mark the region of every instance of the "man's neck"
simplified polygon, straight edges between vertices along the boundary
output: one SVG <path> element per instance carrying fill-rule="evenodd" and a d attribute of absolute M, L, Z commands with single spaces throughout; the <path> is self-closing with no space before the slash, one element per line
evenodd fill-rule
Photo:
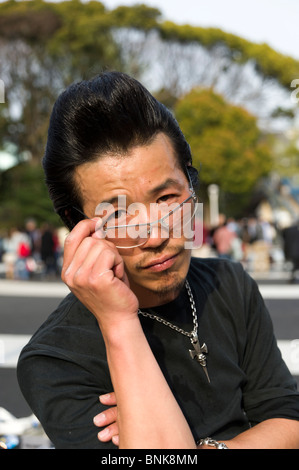
<path fill-rule="evenodd" d="M 134 286 L 133 289 L 139 301 L 139 308 L 152 308 L 164 305 L 176 299 L 179 295 L 181 291 L 185 284 L 185 278 L 181 279 L 170 287 L 166 286 L 167 287 L 160 286 L 159 289 L 154 290 L 150 290 L 139 286 Z"/>

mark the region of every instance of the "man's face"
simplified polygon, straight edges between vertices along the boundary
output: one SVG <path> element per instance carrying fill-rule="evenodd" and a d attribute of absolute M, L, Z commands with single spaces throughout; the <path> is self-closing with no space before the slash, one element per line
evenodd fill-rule
<path fill-rule="evenodd" d="M 107 156 L 93 162 L 81 165 L 76 169 L 75 178 L 79 186 L 83 201 L 83 211 L 90 218 L 96 217 L 97 209 L 101 203 L 108 202 L 118 210 L 119 196 L 125 197 L 127 205 L 135 203 L 142 203 L 148 210 L 151 204 L 164 203 L 170 204 L 180 203 L 190 196 L 189 183 L 178 163 L 171 143 L 167 136 L 160 133 L 151 144 L 134 148 L 126 156 Z M 166 237 L 157 228 L 142 246 L 127 249 L 117 248 L 123 258 L 130 286 L 137 296 L 141 307 L 148 307 L 158 305 L 174 299 L 178 294 L 183 284 L 188 271 L 191 253 L 184 245 L 186 241 L 183 233 L 180 237 Z"/>

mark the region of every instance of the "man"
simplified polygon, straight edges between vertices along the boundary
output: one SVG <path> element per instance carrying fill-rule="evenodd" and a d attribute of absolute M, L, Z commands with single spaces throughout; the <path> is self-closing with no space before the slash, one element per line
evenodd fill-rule
<path fill-rule="evenodd" d="M 240 266 L 224 260 L 191 259 L 190 245 L 196 202 L 193 186 L 196 180 L 189 146 L 171 113 L 151 96 L 141 84 L 124 74 L 107 72 L 90 81 L 72 85 L 58 98 L 52 113 L 44 162 L 46 179 L 55 209 L 71 230 L 65 242 L 62 278 L 72 292 L 41 327 L 21 353 L 18 368 L 19 382 L 24 395 L 56 448 L 113 448 L 116 442 L 120 448 L 194 448 L 199 440 L 199 449 L 299 447 L 299 401 L 295 383 L 282 360 L 274 339 L 271 322 L 256 285 Z M 98 438 L 95 424 L 103 426 Z"/>

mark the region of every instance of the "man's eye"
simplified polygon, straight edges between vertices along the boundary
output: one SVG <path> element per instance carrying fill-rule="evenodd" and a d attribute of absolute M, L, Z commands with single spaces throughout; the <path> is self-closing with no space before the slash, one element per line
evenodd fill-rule
<path fill-rule="evenodd" d="M 168 194 L 161 196 L 158 200 L 157 202 L 159 203 L 160 202 L 175 201 L 177 199 L 177 195 L 173 194 Z"/>
<path fill-rule="evenodd" d="M 103 227 L 105 228 L 117 225 L 121 224 L 119 223 L 125 224 L 126 222 L 126 210 L 121 210 L 123 209 L 119 210 L 118 210 L 108 216 L 104 222 Z"/>
<path fill-rule="evenodd" d="M 124 210 L 120 210 L 116 211 L 113 215 L 115 219 L 119 219 L 123 217 L 125 217 L 126 213 L 126 211 Z"/>

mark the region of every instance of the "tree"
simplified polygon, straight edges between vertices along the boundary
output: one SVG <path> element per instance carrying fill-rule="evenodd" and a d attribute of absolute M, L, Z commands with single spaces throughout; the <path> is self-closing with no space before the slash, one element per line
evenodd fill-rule
<path fill-rule="evenodd" d="M 272 143 L 273 165 L 273 172 L 277 173 L 282 177 L 293 181 L 295 186 L 299 187 L 299 133 L 298 128 L 294 129 L 283 136 L 272 136 Z"/>
<path fill-rule="evenodd" d="M 250 60 L 254 60 L 257 70 L 266 77 L 277 80 L 283 86 L 289 89 L 292 79 L 297 78 L 299 74 L 299 61 L 276 51 L 266 44 L 258 44 L 251 42 L 233 34 L 228 33 L 216 28 L 206 28 L 187 25 L 178 25 L 170 21 L 166 21 L 160 25 L 160 34 L 164 39 L 171 40 L 178 40 L 183 43 L 188 43 L 197 42 L 203 45 L 206 49 L 211 49 L 216 46 L 222 44 L 226 49 L 226 54 L 230 55 L 233 62 L 244 63 Z"/>
<path fill-rule="evenodd" d="M 0 230 L 15 227 L 22 228 L 25 220 L 33 217 L 39 225 L 46 221 L 55 226 L 62 225 L 58 216 L 54 211 L 53 207 L 48 195 L 41 166 L 34 165 L 30 165 L 26 163 L 22 163 L 4 172 L 0 173 L 0 195 L 1 199 L 0 218 Z"/>
<path fill-rule="evenodd" d="M 46 142 L 49 117 L 52 106 L 58 94 L 71 82 L 90 77 L 105 69 L 116 69 L 131 73 L 146 84 L 151 91 L 158 94 L 172 108 L 183 93 L 198 85 L 213 87 L 230 101 L 250 107 L 254 102 L 259 104 L 259 110 L 267 107 L 260 105 L 264 88 L 274 85 L 289 91 L 291 80 L 299 76 L 299 62 L 276 52 L 268 46 L 255 44 L 215 28 L 202 28 L 162 21 L 160 10 L 145 5 L 123 6 L 110 11 L 99 1 L 84 2 L 79 0 L 64 1 L 51 3 L 43 0 L 29 0 L 23 1 L 10 0 L 0 3 L 0 79 L 4 81 L 6 103 L 0 103 L 0 148 L 11 142 L 16 145 L 20 154 L 25 151 L 31 154 L 31 165 L 39 166 Z M 218 146 L 222 141 L 222 147 L 231 145 L 231 154 L 238 151 L 228 128 L 219 130 Z M 230 185 L 235 186 L 240 176 L 235 162 L 235 175 Z M 212 145 L 211 153 L 215 144 L 206 130 L 205 140 Z M 249 87 L 256 75 L 260 79 L 255 87 Z"/>
<path fill-rule="evenodd" d="M 86 3 L 76 0 L 51 3 L 41 0 L 20 1 L 10 0 L 0 3 L 0 78 L 5 81 L 6 103 L 0 107 L 2 142 L 11 141 L 18 145 L 20 151 L 27 150 L 31 152 L 33 160 L 39 161 L 44 149 L 49 114 L 56 95 L 71 82 L 90 77 L 106 68 L 114 68 L 132 73 L 138 78 L 143 78 L 144 73 L 153 77 L 167 96 L 177 99 L 181 93 L 197 85 L 218 86 L 217 90 L 236 103 L 250 105 L 257 97 L 260 109 L 267 108 L 260 105 L 263 87 L 268 87 L 274 82 L 289 90 L 291 80 L 299 75 L 299 62 L 276 52 L 268 46 L 255 44 L 216 28 L 203 28 L 186 25 L 177 25 L 168 21 L 161 21 L 160 10 L 143 5 L 122 6 L 110 11 L 101 2 L 93 1 Z M 262 79 L 255 88 L 249 88 L 249 83 L 253 83 L 252 75 L 248 75 L 248 68 Z M 155 90 L 155 85 L 152 80 L 150 89 Z"/>
<path fill-rule="evenodd" d="M 118 47 L 113 40 L 111 33 L 111 23 L 104 7 L 100 2 L 90 2 L 87 7 L 78 0 L 53 4 L 38 0 L 18 2 L 12 0 L 0 4 L 0 76 L 5 81 L 6 102 L 0 109 L 0 122 L 5 118 L 2 141 L 10 141 L 16 144 L 20 151 L 26 150 L 32 154 L 32 162 L 39 163 L 45 146 L 49 117 L 53 103 L 60 91 L 72 82 L 87 78 L 101 71 L 106 67 L 117 68 L 120 64 Z"/>
<path fill-rule="evenodd" d="M 111 35 L 111 22 L 103 4 L 95 1 L 88 4 L 88 8 L 78 0 L 53 4 L 38 0 L 19 2 L 12 0 L 0 4 L 0 76 L 5 84 L 5 103 L 0 105 L 0 148 L 9 143 L 15 144 L 18 155 L 25 151 L 30 153 L 31 157 L 30 161 L 0 175 L 0 223 L 9 226 L 21 224 L 26 216 L 34 216 L 39 221 L 47 220 L 57 225 L 59 219 L 53 212 L 44 181 L 41 162 L 46 142 L 50 114 L 54 102 L 60 92 L 72 82 L 87 78 L 107 68 L 119 68 L 120 61 L 119 50 Z"/>
<path fill-rule="evenodd" d="M 276 51 L 266 44 L 257 44 L 216 28 L 208 28 L 186 25 L 178 25 L 169 21 L 162 22 L 160 15 L 150 11 L 143 10 L 143 15 L 139 14 L 138 6 L 120 8 L 121 13 L 117 17 L 117 26 L 114 37 L 120 48 L 124 58 L 133 59 L 139 72 L 143 72 L 141 78 L 151 88 L 158 92 L 157 83 L 164 96 L 177 98 L 196 86 L 212 87 L 232 103 L 243 106 L 251 112 L 259 117 L 259 124 L 265 127 L 276 126 L 276 118 L 280 117 L 279 123 L 289 124 L 296 113 L 298 106 L 292 106 L 289 99 L 291 81 L 299 76 L 299 61 Z M 280 108 L 279 117 L 276 108 Z M 128 68 L 134 72 L 136 68 Z"/>
<path fill-rule="evenodd" d="M 240 200 L 250 193 L 259 179 L 270 171 L 272 163 L 271 156 L 268 145 L 257 125 L 256 118 L 243 108 L 229 104 L 224 98 L 210 89 L 196 88 L 180 99 L 175 106 L 175 115 L 190 145 L 193 156 L 194 164 L 200 171 L 200 178 L 203 188 L 213 183 L 218 184 L 222 192 L 228 195 L 233 195 Z"/>

